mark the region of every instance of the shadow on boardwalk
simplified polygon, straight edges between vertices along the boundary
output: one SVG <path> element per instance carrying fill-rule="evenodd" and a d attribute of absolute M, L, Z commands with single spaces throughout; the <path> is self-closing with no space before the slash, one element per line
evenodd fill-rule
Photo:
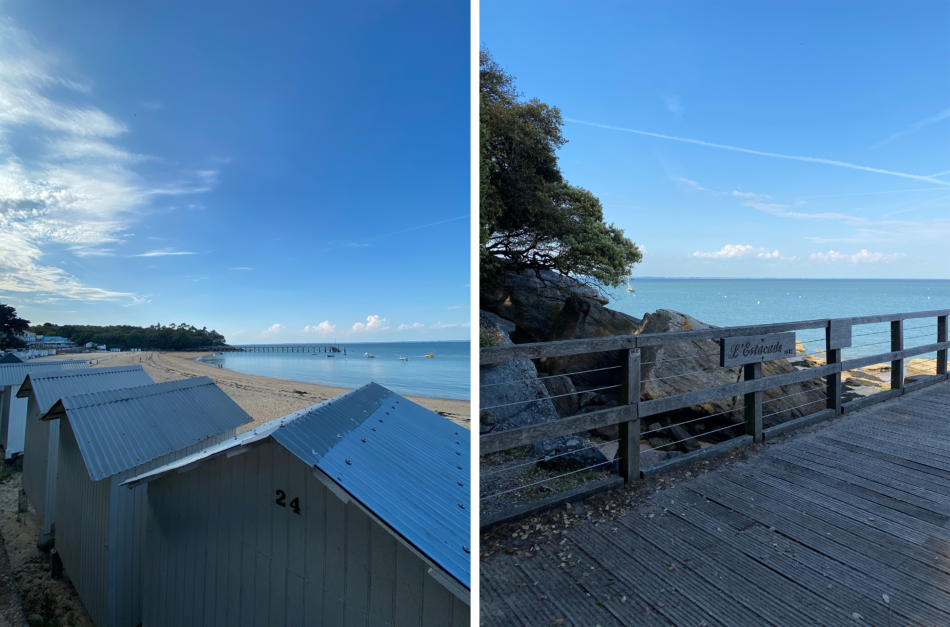
<path fill-rule="evenodd" d="M 735 454 L 732 459 L 694 466 L 671 478 L 603 495 L 585 503 L 498 528 L 483 536 L 481 563 L 481 625 L 503 627 L 656 625 L 690 627 L 838 625 L 950 625 L 950 382 L 943 383 L 790 437 Z"/>

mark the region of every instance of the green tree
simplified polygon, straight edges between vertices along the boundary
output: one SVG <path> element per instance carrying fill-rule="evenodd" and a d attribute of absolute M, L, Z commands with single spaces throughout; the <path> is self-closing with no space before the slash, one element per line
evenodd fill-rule
<path fill-rule="evenodd" d="M 507 270 L 515 272 L 549 270 L 584 280 L 593 279 L 609 286 L 619 286 L 623 275 L 642 259 L 639 249 L 619 228 L 605 223 L 600 200 L 588 190 L 571 185 L 563 178 L 555 152 L 568 142 L 561 134 L 563 121 L 559 110 L 536 99 L 525 101 L 514 85 L 514 77 L 504 71 L 483 47 L 480 53 L 480 262 L 483 280 L 491 281 Z"/>
<path fill-rule="evenodd" d="M 15 307 L 0 303 L 0 348 L 23 348 L 26 344 L 20 339 L 16 335 L 28 330 L 29 326 L 29 321 L 18 317 Z"/>

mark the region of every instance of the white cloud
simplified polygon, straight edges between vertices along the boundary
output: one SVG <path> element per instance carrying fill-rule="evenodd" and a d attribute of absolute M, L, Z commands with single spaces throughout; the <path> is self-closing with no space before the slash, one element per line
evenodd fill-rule
<path fill-rule="evenodd" d="M 178 251 L 160 250 L 156 250 L 146 253 L 138 254 L 132 256 L 137 257 L 151 257 L 170 256 L 189 255 L 193 255 L 197 253 L 191 252 Z"/>
<path fill-rule="evenodd" d="M 569 118 L 564 119 L 568 122 L 582 124 L 595 127 L 685 143 L 754 155 L 828 165 L 923 181 L 940 185 L 950 186 L 950 182 L 937 179 L 931 176 L 924 176 L 869 167 L 835 160 L 813 157 L 787 155 L 744 148 L 687 138 L 679 137 L 591 122 Z"/>
<path fill-rule="evenodd" d="M 431 325 L 430 328 L 436 329 L 453 328 L 470 327 L 471 323 L 468 322 L 464 323 L 457 323 L 443 324 L 442 322 Z"/>
<path fill-rule="evenodd" d="M 204 173 L 191 175 L 200 185 L 187 181 L 161 185 L 152 184 L 130 168 L 153 157 L 128 152 L 115 141 L 129 130 L 126 124 L 87 102 L 92 93 L 89 87 L 61 75 L 57 59 L 44 51 L 31 34 L 14 27 L 10 20 L 0 21 L 0 292 L 15 293 L 23 302 L 50 303 L 65 299 L 90 300 L 126 300 L 145 297 L 85 285 L 80 277 L 41 263 L 50 246 L 68 244 L 67 252 L 79 257 L 98 257 L 116 254 L 111 245 L 130 235 L 129 226 L 141 216 L 153 197 L 207 191 L 217 178 Z M 17 149 L 5 140 L 13 135 L 18 138 Z"/>
<path fill-rule="evenodd" d="M 147 294 L 140 297 L 136 296 L 132 296 L 132 302 L 123 305 L 123 307 L 128 307 L 135 306 L 152 302 L 149 296 L 151 296 Z"/>
<path fill-rule="evenodd" d="M 935 115 L 913 124 L 905 130 L 895 133 L 891 135 L 874 146 L 877 147 L 884 145 L 900 137 L 911 134 L 929 125 L 946 119 L 950 119 L 950 107 Z M 939 176 L 939 174 L 932 176 Z"/>
<path fill-rule="evenodd" d="M 406 324 L 401 324 L 397 329 L 397 331 L 401 331 L 415 329 L 425 328 L 425 325 L 418 322 L 410 325 Z"/>
<path fill-rule="evenodd" d="M 680 100 L 680 96 L 676 95 L 672 95 L 665 98 L 665 104 L 667 109 L 678 117 L 681 117 L 684 111 L 683 107 Z"/>
<path fill-rule="evenodd" d="M 722 249 L 712 252 L 707 252 L 695 251 L 691 256 L 700 258 L 713 259 L 734 259 L 752 256 L 764 259 L 779 259 L 787 261 L 794 261 L 798 257 L 782 257 L 778 250 L 770 251 L 764 248 L 756 248 L 750 245 L 726 245 Z"/>
<path fill-rule="evenodd" d="M 814 253 L 810 255 L 809 260 L 814 261 L 830 263 L 864 263 L 889 262 L 906 257 L 906 253 L 898 253 L 886 254 L 878 252 L 872 253 L 863 248 L 860 252 L 852 255 L 845 254 L 831 250 L 827 253 Z"/>
<path fill-rule="evenodd" d="M 316 333 L 327 334 L 336 331 L 336 326 L 329 323 L 329 321 L 324 321 L 316 325 L 309 325 L 303 328 L 300 332 L 303 333 Z"/>
<path fill-rule="evenodd" d="M 377 315 L 371 315 L 367 317 L 367 322 L 365 323 L 358 322 L 354 324 L 351 330 L 354 332 L 371 331 L 378 331 L 387 329 L 389 327 L 382 327 L 382 324 L 387 320 Z"/>
<path fill-rule="evenodd" d="M 237 336 L 245 334 L 245 330 L 244 329 L 240 329 L 242 330 L 235 331 L 230 334 L 232 336 Z"/>
<path fill-rule="evenodd" d="M 461 306 L 453 306 L 447 307 L 448 310 L 465 309 L 470 309 L 470 305 L 463 305 Z"/>
<path fill-rule="evenodd" d="M 703 191 L 707 188 L 702 187 L 698 182 L 688 179 L 679 177 L 673 179 L 697 190 Z"/>
<path fill-rule="evenodd" d="M 276 335 L 283 331 L 284 327 L 283 325 L 278 323 L 273 325 L 260 334 L 266 336 L 271 335 Z"/>
<path fill-rule="evenodd" d="M 750 245 L 726 245 L 721 250 L 713 252 L 703 252 L 697 251 L 692 254 L 693 257 L 723 259 L 724 258 L 738 258 L 752 253 L 755 249 Z"/>

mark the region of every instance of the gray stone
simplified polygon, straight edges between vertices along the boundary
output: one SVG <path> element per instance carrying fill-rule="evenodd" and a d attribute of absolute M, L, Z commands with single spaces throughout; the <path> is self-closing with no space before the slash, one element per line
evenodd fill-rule
<path fill-rule="evenodd" d="M 579 402 L 574 385 L 570 377 L 564 376 L 559 377 L 549 377 L 541 380 L 552 398 L 552 401 L 560 416 L 564 417 L 576 414 L 579 409 Z"/>
<path fill-rule="evenodd" d="M 537 378 L 537 371 L 530 359 L 480 367 L 480 406 L 484 408 L 479 415 L 481 427 L 487 426 L 491 432 L 531 425 L 558 419 L 558 414 L 545 387 Z M 498 338 L 498 345 L 507 346 L 513 345 L 506 332 L 497 327 L 492 320 L 480 317 L 480 326 Z"/>
<path fill-rule="evenodd" d="M 643 400 L 652 400 L 697 390 L 731 384 L 743 380 L 741 367 L 719 368 L 719 343 L 714 339 L 644 347 L 641 351 L 641 396 Z M 799 384 L 772 388 L 763 392 L 764 429 L 823 409 L 824 387 L 821 380 L 813 380 Z M 733 397 L 671 412 L 665 416 L 674 424 L 712 414 L 722 414 L 710 419 L 706 426 L 714 425 L 723 426 L 730 424 L 741 425 L 744 421 L 741 397 Z M 671 310 L 662 309 L 652 314 L 646 313 L 638 333 L 667 333 L 716 328 L 687 315 Z M 763 377 L 794 372 L 793 368 L 786 359 L 762 363 Z"/>
<path fill-rule="evenodd" d="M 670 457 L 670 453 L 665 451 L 653 450 L 645 451 L 640 453 L 640 466 L 641 468 L 654 465 Z"/>
<path fill-rule="evenodd" d="M 519 274 L 507 273 L 494 285 L 482 285 L 480 292 L 480 308 L 513 322 L 517 328 L 512 337 L 517 343 L 547 341 L 551 326 L 569 296 L 574 295 L 586 300 L 600 304 L 606 304 L 610 301 L 596 289 L 575 280 L 550 271 L 541 271 L 539 276 L 532 273 Z"/>
<path fill-rule="evenodd" d="M 553 322 L 547 341 L 558 341 L 576 339 L 587 339 L 635 334 L 639 328 L 640 320 L 628 315 L 604 307 L 597 303 L 572 295 L 566 300 L 562 309 Z M 618 351 L 602 352 L 546 359 L 540 360 L 540 368 L 550 374 L 573 373 L 585 373 L 571 375 L 577 387 L 585 389 L 594 389 L 620 383 L 621 371 L 618 366 Z M 597 372 L 584 372 L 594 370 Z"/>
<path fill-rule="evenodd" d="M 566 472 L 590 468 L 594 470 L 605 468 L 610 462 L 598 448 L 587 448 L 592 446 L 586 439 L 574 435 L 570 435 L 552 439 L 533 445 L 533 453 L 544 458 L 538 462 L 538 466 L 547 470 Z"/>
<path fill-rule="evenodd" d="M 479 310 L 480 318 L 491 322 L 494 326 L 508 334 L 509 336 L 514 333 L 516 329 L 516 325 L 512 322 L 501 317 L 493 313 Z"/>

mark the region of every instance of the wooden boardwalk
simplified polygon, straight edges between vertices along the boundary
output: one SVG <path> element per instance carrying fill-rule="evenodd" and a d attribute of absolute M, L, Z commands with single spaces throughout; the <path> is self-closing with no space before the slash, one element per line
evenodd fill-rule
<path fill-rule="evenodd" d="M 480 625 L 498 627 L 559 625 L 581 627 L 632 625 L 698 627 L 790 626 L 815 625 L 950 626 L 950 383 L 942 383 L 833 422 L 809 433 L 769 445 L 745 462 L 722 467 L 658 492 L 644 503 L 615 517 L 598 510 L 575 526 L 529 527 L 530 535 L 481 560 Z M 524 522 L 506 528 L 524 535 Z"/>

